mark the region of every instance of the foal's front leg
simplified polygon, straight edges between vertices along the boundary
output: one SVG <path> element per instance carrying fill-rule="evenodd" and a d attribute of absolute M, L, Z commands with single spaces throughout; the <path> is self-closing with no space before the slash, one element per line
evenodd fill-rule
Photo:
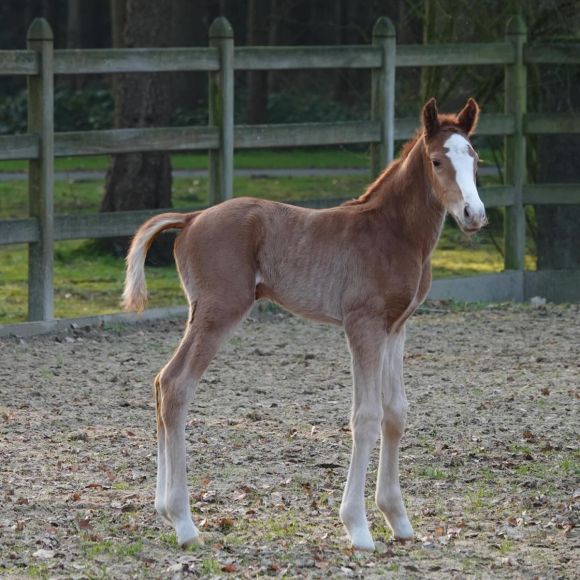
<path fill-rule="evenodd" d="M 351 425 L 353 443 L 351 461 L 340 511 L 340 516 L 354 548 L 365 550 L 374 550 L 375 546 L 370 532 L 366 515 L 364 494 L 366 474 L 372 450 L 378 440 L 382 415 L 380 381 L 383 349 L 385 333 L 382 321 L 357 319 L 357 321 L 344 324 L 352 357 L 352 366 L 354 385 Z"/>
<path fill-rule="evenodd" d="M 404 327 L 395 334 L 387 338 L 383 360 L 383 370 L 382 383 L 383 395 L 382 399 L 383 413 L 381 428 L 381 446 L 379 470 L 376 493 L 376 501 L 396 539 L 413 539 L 414 533 L 403 503 L 399 480 L 399 444 L 405 428 L 408 404 L 404 388 L 403 375 L 403 360 L 405 337 Z"/>

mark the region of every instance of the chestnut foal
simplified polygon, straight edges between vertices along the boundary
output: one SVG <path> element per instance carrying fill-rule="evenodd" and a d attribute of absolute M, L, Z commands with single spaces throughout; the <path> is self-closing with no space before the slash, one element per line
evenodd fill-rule
<path fill-rule="evenodd" d="M 267 298 L 306 318 L 343 325 L 351 352 L 354 389 L 351 424 L 353 443 L 350 467 L 339 514 L 354 548 L 374 550 L 365 510 L 364 489 L 369 456 L 380 435 L 381 443 L 376 502 L 396 538 L 411 539 L 414 533 L 404 507 L 399 482 L 399 443 L 404 430 L 408 405 L 404 390 L 402 369 L 406 321 L 425 298 L 431 285 L 431 256 L 439 237 L 446 211 L 450 213 L 464 232 L 476 232 L 487 222 L 475 181 L 478 158 L 468 139 L 477 122 L 480 108 L 472 98 L 457 115 L 439 115 L 433 98 L 422 109 L 423 128 L 405 147 L 400 157 L 358 198 L 331 209 L 311 210 L 253 198 L 236 198 L 202 211 L 188 214 L 168 213 L 152 218 L 139 228 L 128 253 L 124 308 L 142 310 L 147 298 L 144 271 L 145 255 L 155 235 L 171 227 L 184 229 L 175 242 L 175 259 L 190 309 L 189 320 L 181 344 L 155 380 L 158 430 L 158 472 L 155 507 L 160 515 L 175 528 L 181 546 L 199 541 L 199 532 L 192 520 L 186 480 L 185 430 L 187 409 L 199 381 L 222 342 L 246 316 L 257 299 Z"/>

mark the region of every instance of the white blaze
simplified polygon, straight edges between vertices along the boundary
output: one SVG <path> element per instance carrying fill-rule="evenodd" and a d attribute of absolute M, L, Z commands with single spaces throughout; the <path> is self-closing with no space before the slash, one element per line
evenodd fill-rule
<path fill-rule="evenodd" d="M 467 139 L 456 133 L 447 139 L 444 146 L 447 150 L 446 156 L 449 158 L 455 170 L 456 178 L 456 182 L 463 196 L 465 203 L 469 205 L 475 215 L 483 215 L 485 210 L 483 205 L 479 197 L 475 181 L 475 169 L 474 171 L 475 156 Z"/>

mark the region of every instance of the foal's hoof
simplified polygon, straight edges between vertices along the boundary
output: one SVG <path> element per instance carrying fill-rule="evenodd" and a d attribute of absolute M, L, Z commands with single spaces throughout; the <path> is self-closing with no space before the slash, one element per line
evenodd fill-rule
<path fill-rule="evenodd" d="M 353 549 L 363 551 L 368 551 L 370 552 L 375 551 L 375 545 L 373 540 L 368 530 L 364 530 L 360 531 L 356 531 L 350 535 L 351 542 Z"/>
<path fill-rule="evenodd" d="M 414 531 L 410 523 L 407 523 L 399 526 L 397 530 L 393 532 L 394 539 L 401 542 L 410 541 L 415 539 Z"/>
<path fill-rule="evenodd" d="M 183 540 L 178 540 L 179 544 L 182 549 L 186 549 L 190 547 L 197 546 L 201 546 L 205 544 L 200 534 L 193 536 Z"/>
<path fill-rule="evenodd" d="M 185 548 L 198 545 L 203 545 L 203 541 L 198 530 L 191 520 L 190 521 L 186 521 L 176 525 L 177 542 L 181 548 Z"/>

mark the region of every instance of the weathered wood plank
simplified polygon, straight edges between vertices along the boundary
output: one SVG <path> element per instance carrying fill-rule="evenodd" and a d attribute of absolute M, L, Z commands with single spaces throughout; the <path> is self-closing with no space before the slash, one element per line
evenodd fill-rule
<path fill-rule="evenodd" d="M 537 114 L 527 113 L 525 121 L 525 130 L 526 134 L 567 134 L 580 133 L 580 114 Z"/>
<path fill-rule="evenodd" d="M 513 134 L 515 125 L 513 115 L 509 114 L 482 114 L 479 121 L 475 135 L 499 135 L 507 136 Z M 415 133 L 419 127 L 419 122 L 418 118 L 411 117 L 395 119 L 395 140 L 406 140 L 411 138 Z"/>
<path fill-rule="evenodd" d="M 185 319 L 189 310 L 184 306 L 152 309 L 148 309 L 141 313 L 116 313 L 84 317 L 56 319 L 49 321 L 28 322 L 18 324 L 0 325 L 0 338 L 12 337 L 27 338 L 52 333 L 68 332 L 73 324 L 82 327 L 92 326 L 99 327 L 114 324 L 131 324 L 160 319 L 179 318 Z"/>
<path fill-rule="evenodd" d="M 482 200 L 486 208 L 501 207 L 508 207 L 514 204 L 514 187 L 507 185 L 503 185 L 501 186 L 490 186 L 478 188 Z"/>
<path fill-rule="evenodd" d="M 501 43 L 443 44 L 421 45 L 410 45 L 402 44 L 397 47 L 397 67 L 438 66 L 452 66 L 467 65 L 471 66 L 512 64 L 514 62 L 515 54 L 513 46 L 507 42 Z"/>
<path fill-rule="evenodd" d="M 525 204 L 532 205 L 580 205 L 580 184 L 529 184 L 524 186 L 523 193 L 523 200 Z"/>
<path fill-rule="evenodd" d="M 580 43 L 537 43 L 539 44 L 530 45 L 525 48 L 524 55 L 525 62 L 528 64 L 534 63 L 535 64 L 580 64 Z"/>
<path fill-rule="evenodd" d="M 37 53 L 31 50 L 2 50 L 0 53 L 0 75 L 37 75 L 39 71 L 39 61 Z"/>
<path fill-rule="evenodd" d="M 212 205 L 233 197 L 234 142 L 234 45 L 233 30 L 228 20 L 223 17 L 219 17 L 212 23 L 209 33 L 209 44 L 219 52 L 220 70 L 209 74 L 208 96 L 209 94 L 209 125 L 214 127 L 219 135 L 219 147 L 209 152 L 209 200 Z"/>
<path fill-rule="evenodd" d="M 515 57 L 514 65 L 505 66 L 505 107 L 506 113 L 511 114 L 514 120 L 514 134 L 505 139 L 505 182 L 514 186 L 513 204 L 506 209 L 504 225 L 504 265 L 506 270 L 525 270 L 525 231 L 526 225 L 523 201 L 523 186 L 526 181 L 527 166 L 526 161 L 526 142 L 524 130 L 524 120 L 527 110 L 527 68 L 524 62 L 524 48 L 527 41 L 527 29 L 521 17 L 515 16 L 508 21 L 506 29 L 506 40 L 512 44 Z"/>
<path fill-rule="evenodd" d="M 537 271 L 528 271 L 524 272 L 524 300 L 529 300 L 536 295 L 545 298 L 550 302 L 561 303 L 580 302 L 580 270 L 539 270 Z"/>
<path fill-rule="evenodd" d="M 380 123 L 369 121 L 361 122 L 320 123 L 261 125 L 236 126 L 234 130 L 234 139 L 235 147 L 240 149 L 255 148 L 307 146 L 329 145 L 355 143 L 368 143 L 380 141 Z"/>
<path fill-rule="evenodd" d="M 239 47 L 234 50 L 234 70 L 275 70 L 300 69 L 351 68 L 377 68 L 381 66 L 381 52 L 379 48 L 370 46 L 353 46 L 330 46 L 274 47 Z"/>
<path fill-rule="evenodd" d="M 0 136 L 0 160 L 38 159 L 39 153 L 39 137 L 35 134 L 27 134 L 23 135 L 14 135 Z"/>
<path fill-rule="evenodd" d="M 29 161 L 28 184 L 29 212 L 31 217 L 36 218 L 39 229 L 39 240 L 28 245 L 28 320 L 51 320 L 54 316 L 53 264 L 54 260 L 54 105 L 53 42 L 52 28 L 44 18 L 36 18 L 28 29 L 27 44 L 28 48 L 38 53 L 40 67 L 39 74 L 28 77 L 28 133 L 40 135 L 39 152 L 38 158 Z"/>
<path fill-rule="evenodd" d="M 173 151 L 187 151 L 213 149 L 218 147 L 218 133 L 214 127 L 179 127 L 175 128 L 149 128 L 57 133 L 55 137 L 55 156 L 60 157 L 162 150 Z M 235 147 L 240 148 L 262 148 L 274 146 L 309 145 L 323 145 L 379 142 L 381 129 L 372 121 L 357 122 L 265 125 L 251 126 L 235 126 Z M 0 136 L 0 160 L 38 158 L 39 142 L 38 135 Z M 477 133 L 483 135 L 508 135 L 513 133 L 513 118 L 509 115 L 482 115 Z M 419 126 L 415 117 L 395 120 L 394 139 L 399 140 L 409 139 Z"/>
<path fill-rule="evenodd" d="M 435 280 L 428 295 L 428 300 L 456 300 L 468 302 L 491 302 L 522 301 L 524 297 L 524 271 L 508 271 L 495 274 L 480 275 L 466 277 Z"/>
<path fill-rule="evenodd" d="M 129 49 L 85 49 L 75 50 L 67 49 L 55 51 L 55 74 L 95 74 L 141 72 L 203 71 L 214 71 L 219 69 L 219 60 L 217 50 L 213 48 L 133 48 Z"/>
<path fill-rule="evenodd" d="M 373 29 L 372 44 L 381 49 L 381 67 L 372 70 L 371 79 L 371 120 L 378 123 L 381 127 L 380 142 L 372 143 L 370 148 L 371 164 L 371 176 L 375 179 L 394 157 L 394 143 L 395 121 L 394 117 L 395 105 L 395 76 L 396 54 L 396 38 L 395 29 L 389 18 L 382 18 L 378 19 Z"/>
<path fill-rule="evenodd" d="M 8 245 L 24 243 L 37 243 L 40 239 L 40 230 L 38 220 L 34 218 L 21 219 L 0 220 L 0 245 Z"/>
<path fill-rule="evenodd" d="M 55 138 L 55 150 L 57 156 L 77 156 L 150 151 L 187 151 L 212 149 L 218 146 L 218 134 L 216 128 L 206 127 L 176 127 L 170 128 L 117 129 L 100 131 L 56 133 Z"/>
<path fill-rule="evenodd" d="M 148 210 L 76 215 L 61 215 L 55 217 L 56 240 L 65 240 L 128 236 L 133 235 L 138 227 L 152 216 L 169 211 L 177 211 L 174 209 L 161 209 L 157 210 Z"/>
<path fill-rule="evenodd" d="M 491 135 L 506 136 L 513 135 L 515 128 L 515 121 L 512 114 L 482 114 L 479 121 L 475 134 L 478 135 Z"/>

